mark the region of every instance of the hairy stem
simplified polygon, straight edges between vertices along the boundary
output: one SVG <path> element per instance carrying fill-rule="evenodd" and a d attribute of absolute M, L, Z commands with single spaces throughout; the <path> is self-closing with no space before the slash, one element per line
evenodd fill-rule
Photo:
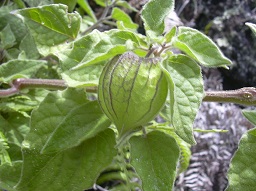
<path fill-rule="evenodd" d="M 204 102 L 222 102 L 233 103 L 243 105 L 256 105 L 256 88 L 252 87 L 246 87 L 239 89 L 235 90 L 223 91 L 209 91 L 205 92 L 205 96 L 203 99 Z M 15 80 L 10 84 L 10 88 L 6 89 L 0 89 L 0 98 L 7 97 L 17 94 L 23 89 L 43 88 L 46 89 L 60 90 L 64 89 L 68 87 L 64 80 L 48 79 L 30 79 L 20 78 Z M 97 93 L 97 88 L 96 86 L 94 87 L 86 87 L 86 92 Z"/>

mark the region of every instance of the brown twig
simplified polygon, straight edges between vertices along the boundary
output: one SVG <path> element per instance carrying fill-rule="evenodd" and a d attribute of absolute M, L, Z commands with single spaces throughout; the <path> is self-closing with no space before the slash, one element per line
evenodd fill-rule
<path fill-rule="evenodd" d="M 256 88 L 252 87 L 246 87 L 239 89 L 235 90 L 223 91 L 209 91 L 205 92 L 205 96 L 203 99 L 204 102 L 225 102 L 238 104 L 243 105 L 256 105 Z M 46 79 L 30 79 L 21 78 L 14 80 L 10 85 L 11 87 L 7 89 L 0 90 L 0 98 L 7 97 L 17 94 L 23 89 L 27 89 L 40 88 L 58 90 L 62 90 L 68 87 L 64 80 Z M 97 93 L 97 87 L 95 86 L 93 87 L 86 87 L 86 91 L 92 93 Z"/>
<path fill-rule="evenodd" d="M 205 92 L 205 96 L 203 100 L 203 101 L 208 102 L 225 102 L 238 104 L 243 105 L 248 105 L 253 106 L 251 105 L 256 105 L 256 88 L 252 87 L 246 87 L 239 89 L 235 90 L 223 91 L 213 91 Z"/>
<path fill-rule="evenodd" d="M 10 88 L 6 89 L 0 89 L 0 98 L 9 97 L 19 93 L 23 89 L 31 89 L 40 88 L 54 90 L 62 90 L 68 87 L 64 80 L 48 79 L 32 79 L 18 78 L 20 79 L 16 79 L 10 84 Z M 95 93 L 97 93 L 97 87 L 95 86 L 93 87 L 86 87 L 86 92 Z"/>
<path fill-rule="evenodd" d="M 48 79 L 31 79 L 19 78 L 14 80 L 13 80 L 11 84 L 10 85 L 11 87 L 7 89 L 3 90 L 0 90 L 0 98 L 7 97 L 17 94 L 23 89 L 43 88 L 47 89 L 51 89 L 58 90 L 65 89 L 67 86 L 64 80 Z"/>

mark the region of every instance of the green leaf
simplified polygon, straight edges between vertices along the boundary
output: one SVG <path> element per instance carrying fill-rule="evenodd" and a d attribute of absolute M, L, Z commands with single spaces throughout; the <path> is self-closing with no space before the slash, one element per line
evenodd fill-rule
<path fill-rule="evenodd" d="M 27 28 L 20 18 L 17 17 L 10 13 L 12 10 L 7 6 L 3 7 L 1 7 L 0 12 L 0 30 L 2 30 L 8 25 L 10 26 L 11 30 L 14 35 L 17 42 L 18 43 L 22 40 L 27 33 L 28 33 Z"/>
<path fill-rule="evenodd" d="M 37 109 L 33 110 L 31 117 L 31 121 L 30 126 L 31 129 L 29 135 L 26 137 L 31 141 L 32 147 L 38 147 L 42 148 L 46 143 L 49 138 L 58 126 L 65 120 L 66 116 L 70 113 L 76 108 L 80 107 L 83 104 L 88 103 L 86 93 L 82 89 L 78 90 L 72 89 L 68 89 L 64 91 L 60 91 L 49 93 L 41 103 Z"/>
<path fill-rule="evenodd" d="M 0 166 L 0 190 L 2 187 L 2 189 L 10 191 L 17 191 L 13 188 L 18 182 L 21 174 L 22 162 L 23 161 L 16 161 L 12 163 L 12 165 L 6 163 L 6 164 Z"/>
<path fill-rule="evenodd" d="M 189 166 L 191 157 L 191 148 L 190 144 L 189 144 L 179 137 L 173 130 L 166 128 L 164 132 L 170 135 L 175 139 L 180 151 L 180 156 L 179 160 L 178 173 L 184 172 Z"/>
<path fill-rule="evenodd" d="M 0 43 L 0 47 L 6 49 L 11 47 L 15 45 L 16 43 L 16 39 L 14 34 L 13 33 L 9 24 L 7 24 L 5 28 L 0 32 L 0 37 L 1 41 Z"/>
<path fill-rule="evenodd" d="M 147 35 L 155 37 L 160 35 L 163 34 L 165 26 L 164 23 L 164 21 L 166 17 L 170 12 L 174 10 L 174 1 L 172 0 L 151 0 L 143 7 L 142 12 L 142 20 L 144 21 L 144 25 L 146 30 Z"/>
<path fill-rule="evenodd" d="M 19 57 L 20 51 L 21 50 L 17 50 L 19 49 L 13 47 L 13 48 L 8 49 L 6 50 L 4 55 L 6 59 L 6 61 L 13 59 L 17 59 Z"/>
<path fill-rule="evenodd" d="M 135 12 L 138 12 L 138 10 L 130 5 L 127 1 L 123 0 L 120 0 L 116 2 L 116 5 L 127 9 Z"/>
<path fill-rule="evenodd" d="M 164 39 L 165 37 L 165 42 L 168 43 L 172 41 L 173 37 L 175 37 L 177 29 L 178 28 L 174 26 L 169 32 L 165 34 Z"/>
<path fill-rule="evenodd" d="M 95 15 L 88 2 L 88 0 L 77 0 L 78 5 L 83 8 L 83 9 L 93 20 L 95 23 L 97 20 L 97 19 Z"/>
<path fill-rule="evenodd" d="M 127 51 L 127 50 L 131 50 L 140 47 L 147 47 L 144 36 L 128 31 L 123 31 L 114 29 L 109 31 L 104 32 L 100 32 L 96 30 L 85 36 L 75 42 L 72 49 L 61 52 L 55 55 L 57 55 L 62 63 L 62 67 L 63 71 L 70 69 L 79 69 L 83 67 L 103 61 L 113 57 L 116 55 L 121 54 Z"/>
<path fill-rule="evenodd" d="M 33 38 L 29 32 L 22 40 L 20 43 L 19 47 L 20 51 L 24 51 L 26 55 L 26 58 L 29 59 L 39 59 L 40 55 Z"/>
<path fill-rule="evenodd" d="M 48 5 L 34 8 L 30 8 L 19 10 L 16 14 L 22 17 L 25 23 L 28 27 L 37 45 L 39 52 L 45 56 L 54 51 L 54 47 L 58 49 L 57 45 L 63 44 L 68 40 L 72 40 L 76 38 L 80 28 L 81 16 L 77 13 L 67 13 L 68 6 L 60 4 L 55 4 L 53 5 Z"/>
<path fill-rule="evenodd" d="M 32 99 L 25 95 L 17 95 L 15 96 L 3 98 L 0 101 L 0 111 L 7 113 L 12 112 L 17 112 L 21 114 L 26 117 L 28 116 L 28 113 L 26 112 L 30 112 L 38 105 L 38 101 L 37 101 L 34 99 Z M 25 91 L 27 91 L 26 89 Z"/>
<path fill-rule="evenodd" d="M 255 36 L 256 36 L 256 25 L 252 23 L 246 22 L 245 25 L 246 25 L 251 29 Z"/>
<path fill-rule="evenodd" d="M 231 64 L 231 61 L 222 54 L 222 53 L 215 43 L 208 37 L 202 33 L 195 29 L 190 28 L 182 26 L 178 28 L 177 36 L 173 39 L 173 46 L 179 49 L 197 61 L 201 64 L 208 67 L 224 67 Z"/>
<path fill-rule="evenodd" d="M 175 131 L 183 140 L 192 145 L 196 143 L 193 134 L 193 123 L 197 113 L 203 97 L 203 81 L 200 67 L 190 58 L 184 55 L 175 55 L 166 60 L 165 59 L 166 68 L 170 74 L 175 86 L 174 89 L 174 94 L 171 100 L 171 105 L 172 123 L 175 128 Z"/>
<path fill-rule="evenodd" d="M 30 118 L 29 117 L 25 117 L 22 115 L 18 113 L 8 113 L 8 116 L 4 118 L 1 114 L 0 117 L 0 131 L 2 131 L 7 139 L 8 139 L 8 144 L 11 143 L 12 143 L 20 147 L 21 147 L 21 143 L 23 142 L 25 137 L 28 133 L 30 129 L 29 128 L 29 122 Z"/>
<path fill-rule="evenodd" d="M 115 144 L 115 136 L 112 130 L 108 129 L 99 133 L 95 136 L 82 142 L 82 140 L 74 140 L 79 136 L 88 136 L 76 132 L 76 121 L 72 120 L 72 116 L 78 119 L 75 115 L 75 111 L 79 111 L 81 115 L 84 107 L 85 111 L 83 117 L 86 120 L 89 109 L 94 109 L 94 102 L 90 103 L 84 91 L 80 89 L 66 89 L 68 90 L 49 93 L 41 103 L 38 108 L 34 110 L 31 116 L 30 131 L 23 143 L 23 158 L 24 162 L 21 180 L 17 186 L 18 191 L 28 190 L 26 191 L 43 190 L 49 191 L 56 190 L 82 190 L 90 188 L 93 184 L 101 171 L 105 169 L 112 161 L 113 157 L 116 155 Z M 53 153 L 42 154 L 41 151 L 46 144 L 48 140 L 53 134 L 59 126 L 73 128 L 74 137 L 72 137 L 66 133 L 63 138 L 66 142 L 64 144 L 71 144 L 69 149 Z M 92 129 L 98 125 L 95 122 L 90 125 Z M 85 103 L 89 103 L 88 108 L 85 108 Z"/>
<path fill-rule="evenodd" d="M 7 143 L 3 143 L 2 138 L 1 136 L 0 141 L 0 146 L 1 150 L 0 151 L 1 151 L 0 154 L 0 163 L 1 161 L 0 165 L 9 164 L 11 164 L 11 160 L 8 151 L 7 153 L 7 149 L 5 149 L 1 148 L 2 146 L 1 147 L 2 144 L 6 144 Z M 7 145 L 6 146 L 7 148 Z"/>
<path fill-rule="evenodd" d="M 22 156 L 21 147 L 16 145 L 17 144 L 9 143 L 8 145 L 9 147 L 7 151 L 12 162 L 13 165 L 13 162 L 20 161 L 22 160 Z"/>
<path fill-rule="evenodd" d="M 173 187 L 176 176 L 176 168 L 179 157 L 179 149 L 174 138 L 162 132 L 157 131 L 153 131 L 144 136 L 133 137 L 129 140 L 131 147 L 131 163 L 135 170 L 139 176 L 142 182 L 142 186 L 143 190 L 148 191 L 171 191 Z"/>
<path fill-rule="evenodd" d="M 243 190 L 250 191 L 254 191 L 256 186 L 256 180 L 255 182 L 256 172 L 256 168 L 255 164 L 256 158 L 255 151 L 256 153 L 256 130 L 255 128 L 250 130 L 245 134 L 242 137 L 239 144 L 238 149 L 235 153 L 231 161 L 230 167 L 228 173 L 229 187 L 228 185 L 227 191 L 238 191 Z"/>
<path fill-rule="evenodd" d="M 19 78 L 29 78 L 36 74 L 37 70 L 48 62 L 41 60 L 20 60 L 16 59 L 18 60 L 11 60 L 8 62 L 1 65 L 0 66 L 0 81 L 3 82 L 8 82 L 14 79 Z"/>
<path fill-rule="evenodd" d="M 30 49 L 25 50 L 20 47 L 20 43 L 22 43 L 22 41 L 28 41 L 27 37 L 25 40 L 25 36 L 29 35 L 29 30 L 28 32 L 27 28 L 20 18 L 10 13 L 12 11 L 12 7 L 10 6 L 5 6 L 0 8 L 0 21 L 1 19 L 0 26 L 0 37 L 1 41 L 0 46 L 5 49 L 5 60 L 7 61 L 11 59 L 17 59 L 20 54 L 24 50 L 26 54 L 26 58 L 35 59 L 39 58 L 37 57 L 31 57 L 30 54 L 31 53 L 37 50 L 33 45 L 35 44 L 33 39 L 29 42 L 26 43 L 30 45 L 29 47 Z M 16 48 L 18 48 L 19 46 L 20 50 Z"/>
<path fill-rule="evenodd" d="M 160 114 L 164 119 L 170 123 L 172 123 L 172 114 L 174 113 L 173 108 L 174 108 L 173 106 L 175 101 L 174 100 L 174 91 L 175 85 L 173 80 L 169 72 L 164 65 L 167 65 L 162 62 L 160 65 L 163 72 L 166 78 L 168 83 L 169 95 L 168 97 L 167 95 L 166 103 L 163 108 Z M 169 109 L 169 111 L 166 110 Z"/>
<path fill-rule="evenodd" d="M 33 191 L 37 190 L 52 191 L 66 191 L 75 190 L 79 191 L 91 188 L 99 175 L 107 166 L 111 164 L 113 158 L 117 153 L 114 148 L 115 144 L 115 134 L 111 129 L 107 129 L 94 137 L 83 142 L 79 146 L 60 152 L 52 154 L 40 154 L 39 147 L 33 147 L 29 145 L 30 139 L 28 138 L 24 145 L 23 151 L 24 163 L 20 182 L 16 187 L 17 191 Z M 40 135 L 33 138 L 41 139 Z"/>
<path fill-rule="evenodd" d="M 86 103 L 79 106 L 70 111 L 63 121 L 58 126 L 48 139 L 41 152 L 44 153 L 50 152 L 54 152 L 62 150 L 73 147 L 79 145 L 83 141 L 95 136 L 100 132 L 108 128 L 111 123 L 108 119 L 102 112 L 99 106 L 97 100 L 92 102 Z"/>
<path fill-rule="evenodd" d="M 117 21 L 122 21 L 125 28 L 136 30 L 138 27 L 138 25 L 134 23 L 128 14 L 127 14 L 122 10 L 116 7 L 114 8 L 113 9 L 111 15 L 111 17 Z"/>
<path fill-rule="evenodd" d="M 109 0 L 95 0 L 95 3 L 101 6 L 105 7 L 111 4 L 111 1 Z"/>
<path fill-rule="evenodd" d="M 254 125 L 256 125 L 256 111 L 244 110 L 243 109 L 242 114 Z"/>
<path fill-rule="evenodd" d="M 70 87 L 75 87 L 79 88 L 83 87 L 94 86 L 98 85 L 98 83 L 99 77 L 103 69 L 103 65 L 101 64 L 93 65 L 86 66 L 80 69 L 72 70 L 67 70 L 66 72 L 62 73 L 62 77 L 68 85 Z"/>

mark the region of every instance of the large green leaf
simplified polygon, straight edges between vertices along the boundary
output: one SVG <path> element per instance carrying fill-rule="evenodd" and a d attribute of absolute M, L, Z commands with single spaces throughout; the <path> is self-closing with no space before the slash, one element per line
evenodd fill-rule
<path fill-rule="evenodd" d="M 190 144 L 195 144 L 195 140 L 193 134 L 193 123 L 199 108 L 201 102 L 203 97 L 203 81 L 200 67 L 190 58 L 184 55 L 175 55 L 166 60 L 165 61 L 165 66 L 169 73 L 174 83 L 174 93 L 173 97 L 170 101 L 171 107 L 170 106 L 171 111 L 172 123 L 175 129 L 175 132 L 185 141 Z"/>
<path fill-rule="evenodd" d="M 78 145 L 83 141 L 90 138 L 95 136 L 101 131 L 105 130 L 109 127 L 111 123 L 108 119 L 102 112 L 99 106 L 97 100 L 92 102 L 86 103 L 71 110 L 65 118 L 58 126 L 49 138 L 44 146 L 42 150 L 43 153 L 48 152 L 53 152 L 66 149 Z"/>
<path fill-rule="evenodd" d="M 164 21 L 166 17 L 174 8 L 174 1 L 172 0 L 151 0 L 143 7 L 142 12 L 142 20 L 144 21 L 144 25 L 147 33 L 147 35 L 155 37 L 160 35 L 163 34 L 165 26 Z"/>
<path fill-rule="evenodd" d="M 76 41 L 71 49 L 63 52 L 59 52 L 57 55 L 62 63 L 62 69 L 65 71 L 71 68 L 75 69 L 79 69 L 89 65 L 97 63 L 108 59 L 113 57 L 118 54 L 121 54 L 128 50 L 134 49 L 137 47 L 147 47 L 146 43 L 143 36 L 132 32 L 114 29 L 109 31 L 104 32 L 100 32 L 96 30 Z"/>
<path fill-rule="evenodd" d="M 31 117 L 30 132 L 27 138 L 32 146 L 30 147 L 40 148 L 40 151 L 46 143 L 48 139 L 52 136 L 52 134 L 59 125 L 65 120 L 66 116 L 72 112 L 75 109 L 81 106 L 81 105 L 90 102 L 87 100 L 86 93 L 82 90 L 68 89 L 65 91 L 60 91 L 49 93 L 41 103 L 37 109 L 33 110 Z M 75 126 L 74 129 L 75 131 Z"/>
<path fill-rule="evenodd" d="M 80 27 L 81 18 L 78 13 L 68 13 L 68 8 L 66 5 L 58 4 L 54 4 L 50 5 L 42 6 L 40 7 L 30 8 L 19 10 L 16 14 L 22 17 L 25 23 L 28 27 L 37 45 L 39 52 L 44 55 L 46 55 L 61 47 L 55 47 L 57 46 L 67 41 L 67 40 L 71 40 L 75 39 L 79 31 Z"/>
<path fill-rule="evenodd" d="M 113 158 L 117 153 L 114 148 L 115 144 L 115 134 L 111 129 L 107 129 L 94 137 L 83 142 L 79 146 L 68 149 L 62 152 L 58 152 L 53 154 L 40 154 L 38 147 L 30 147 L 29 143 L 25 143 L 24 142 L 23 155 L 24 163 L 20 182 L 16 187 L 16 191 L 42 191 L 40 190 L 49 191 L 79 191 L 91 188 L 95 182 L 100 173 L 112 162 Z M 39 139 L 42 137 L 36 137 Z M 31 140 L 27 139 L 28 142 Z"/>
<path fill-rule="evenodd" d="M 31 77 L 36 74 L 39 68 L 40 68 L 48 62 L 41 60 L 10 60 L 10 61 L 1 65 L 0 66 L 0 81 L 3 82 L 8 82 L 14 79 L 19 78 L 27 78 Z"/>
<path fill-rule="evenodd" d="M 178 28 L 177 32 L 177 36 L 173 38 L 173 45 L 177 48 L 184 52 L 191 57 L 197 61 L 201 64 L 205 66 L 212 67 L 224 67 L 231 64 L 231 61 L 223 55 L 219 48 L 217 46 L 212 40 L 202 33 L 195 29 L 190 28 L 182 26 Z"/>
<path fill-rule="evenodd" d="M 85 125 L 88 131 L 93 134 L 88 135 L 86 131 L 82 132 L 83 128 L 80 129 L 76 120 L 85 120 L 87 123 L 92 119 L 98 115 L 100 117 L 98 124 L 91 120 L 91 128 L 100 127 L 102 122 L 101 117 L 97 114 L 93 115 L 93 111 L 99 111 L 95 102 L 89 102 L 85 93 L 83 90 L 67 89 L 68 90 L 49 93 L 41 103 L 38 108 L 34 110 L 31 116 L 31 129 L 23 144 L 23 158 L 24 162 L 21 180 L 17 186 L 17 191 L 29 190 L 27 191 L 42 190 L 50 191 L 55 190 L 76 190 L 78 191 L 92 187 L 93 184 L 101 171 L 105 169 L 111 162 L 116 153 L 114 148 L 115 142 L 115 136 L 112 130 L 108 129 L 96 135 L 97 131 L 92 130 L 88 130 L 89 124 Z M 63 133 L 61 138 L 57 136 L 56 143 L 55 153 L 40 153 L 51 137 L 54 145 L 55 133 L 57 135 Z M 57 150 L 59 142 L 63 147 Z M 76 112 L 80 112 L 78 116 L 74 116 Z M 62 133 L 59 127 L 64 127 Z M 85 139 L 91 137 L 93 138 L 87 139 Z M 90 115 L 88 110 L 90 110 Z"/>
<path fill-rule="evenodd" d="M 250 191 L 254 191 L 256 187 L 256 164 L 255 166 L 256 157 L 255 152 L 256 154 L 256 130 L 255 128 L 250 130 L 245 134 L 242 137 L 239 144 L 238 149 L 235 153 L 231 161 L 230 166 L 228 173 L 229 187 L 228 185 L 227 191 L 239 191 L 243 190 Z"/>
<path fill-rule="evenodd" d="M 242 113 L 252 124 L 256 125 L 256 111 L 248 110 L 243 110 Z"/>
<path fill-rule="evenodd" d="M 139 136 L 133 137 L 129 140 L 131 147 L 131 163 L 135 170 L 139 176 L 142 182 L 142 187 L 144 191 L 171 191 L 173 187 L 176 176 L 176 170 L 177 164 L 179 157 L 179 149 L 176 142 L 174 138 L 162 132 L 155 131 L 143 136 Z"/>

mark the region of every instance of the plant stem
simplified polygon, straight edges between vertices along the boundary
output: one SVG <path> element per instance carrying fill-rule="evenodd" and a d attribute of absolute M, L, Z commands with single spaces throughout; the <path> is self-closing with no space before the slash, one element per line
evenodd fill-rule
<path fill-rule="evenodd" d="M 31 79 L 19 78 L 12 81 L 13 82 L 9 85 L 12 86 L 8 89 L 2 90 L 0 90 L 0 98 L 7 97 L 17 94 L 23 89 L 27 89 L 40 88 L 58 90 L 65 89 L 67 86 L 64 80 L 48 79 Z"/>
<path fill-rule="evenodd" d="M 246 87 L 239 89 L 235 90 L 223 91 L 213 91 L 205 92 L 205 96 L 203 100 L 203 101 L 208 102 L 226 102 L 238 104 L 243 105 L 247 105 L 249 106 L 256 105 L 256 88 L 252 87 Z"/>
<path fill-rule="evenodd" d="M 221 91 L 209 91 L 205 92 L 205 96 L 203 99 L 204 102 L 222 102 L 233 103 L 243 105 L 256 105 L 256 88 L 252 87 L 246 87 L 239 89 L 235 90 Z M 68 87 L 64 80 L 48 79 L 32 79 L 18 78 L 20 79 L 15 79 L 10 85 L 11 87 L 7 89 L 0 89 L 0 98 L 7 97 L 17 94 L 23 89 L 27 89 L 40 88 L 58 90 L 62 90 Z M 86 91 L 89 92 L 93 93 L 97 93 L 97 87 L 95 86 L 93 87 L 86 87 Z"/>

